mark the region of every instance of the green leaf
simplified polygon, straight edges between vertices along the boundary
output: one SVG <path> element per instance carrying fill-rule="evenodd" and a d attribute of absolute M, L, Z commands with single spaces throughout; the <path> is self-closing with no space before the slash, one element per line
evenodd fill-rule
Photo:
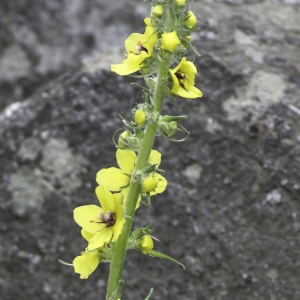
<path fill-rule="evenodd" d="M 151 297 L 153 293 L 153 289 L 152 287 L 149 293 L 145 299 L 146 300 L 150 300 Z"/>
<path fill-rule="evenodd" d="M 65 265 L 74 267 L 72 266 L 74 265 L 63 261 L 59 259 L 58 261 L 62 264 Z"/>
<path fill-rule="evenodd" d="M 181 263 L 171 257 L 166 255 L 154 250 L 152 250 L 147 254 L 152 257 L 156 257 L 166 259 L 178 264 L 182 266 L 184 270 L 185 268 L 185 266 Z"/>

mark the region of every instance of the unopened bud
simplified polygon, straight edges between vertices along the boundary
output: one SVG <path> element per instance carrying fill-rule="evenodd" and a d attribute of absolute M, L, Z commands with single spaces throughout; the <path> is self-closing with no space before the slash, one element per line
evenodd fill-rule
<path fill-rule="evenodd" d="M 135 120 L 136 124 L 140 125 L 141 126 L 145 125 L 146 121 L 146 116 L 145 111 L 141 109 L 141 110 L 136 111 L 135 114 Z"/>
<path fill-rule="evenodd" d="M 164 9 L 162 5 L 157 5 L 152 8 L 152 13 L 159 15 L 162 15 L 164 11 Z"/>
<path fill-rule="evenodd" d="M 154 245 L 153 246 L 153 241 L 151 237 L 147 235 L 145 235 L 139 240 L 140 242 L 141 250 L 143 254 L 147 254 L 152 250 Z"/>
<path fill-rule="evenodd" d="M 161 49 L 166 50 L 172 53 L 177 46 L 181 43 L 179 39 L 176 31 L 171 31 L 173 32 L 163 33 L 161 36 Z"/>
<path fill-rule="evenodd" d="M 186 4 L 186 0 L 175 0 L 176 4 L 179 6 L 184 6 Z"/>
<path fill-rule="evenodd" d="M 174 135 L 177 131 L 177 122 L 175 121 L 171 122 L 166 124 L 168 124 L 167 129 L 167 136 L 170 137 Z"/>
<path fill-rule="evenodd" d="M 177 121 L 173 120 L 175 119 L 179 120 L 182 119 L 183 119 L 187 116 L 180 116 L 176 117 L 168 116 L 164 116 L 159 120 L 158 127 L 158 132 L 168 137 L 171 137 L 178 131 L 177 126 Z"/>
<path fill-rule="evenodd" d="M 186 18 L 187 18 L 185 23 L 187 27 L 191 29 L 195 27 L 197 23 L 197 19 L 193 12 L 192 11 L 188 11 L 186 14 Z"/>
<path fill-rule="evenodd" d="M 118 146 L 122 148 L 126 147 L 127 142 L 126 144 L 125 144 L 127 137 L 131 136 L 130 135 L 128 131 L 127 130 L 123 132 L 120 136 L 118 142 Z"/>

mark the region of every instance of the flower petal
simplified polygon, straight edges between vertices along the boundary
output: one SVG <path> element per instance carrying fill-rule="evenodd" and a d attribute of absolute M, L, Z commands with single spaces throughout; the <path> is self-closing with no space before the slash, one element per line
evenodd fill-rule
<path fill-rule="evenodd" d="M 166 188 L 167 184 L 167 180 L 161 175 L 157 173 L 154 173 L 155 178 L 157 178 L 159 180 L 157 185 L 155 191 L 150 192 L 151 197 L 152 195 L 156 195 L 156 194 L 164 192 Z"/>
<path fill-rule="evenodd" d="M 156 150 L 151 150 L 149 158 L 149 162 L 154 165 L 156 165 L 156 168 L 160 165 L 161 161 L 161 153 Z"/>
<path fill-rule="evenodd" d="M 95 233 L 91 233 L 86 231 L 83 229 L 81 231 L 82 236 L 88 241 L 95 236 Z"/>
<path fill-rule="evenodd" d="M 189 86 L 188 89 L 182 88 L 184 87 L 179 87 L 177 91 L 176 92 L 172 90 L 175 93 L 180 96 L 184 98 L 188 98 L 192 99 L 200 97 L 202 97 L 202 92 L 200 90 L 193 86 Z"/>
<path fill-rule="evenodd" d="M 145 59 L 145 55 L 147 57 L 150 55 L 146 55 L 142 53 L 138 55 L 137 55 L 133 53 L 128 53 L 127 58 L 128 59 L 123 60 L 121 64 L 115 64 L 111 65 L 111 71 L 112 71 L 122 76 L 131 74 L 141 69 L 143 63 Z"/>
<path fill-rule="evenodd" d="M 144 47 L 148 50 L 149 56 L 151 56 L 153 51 L 154 46 L 157 40 L 157 35 L 155 32 L 156 29 L 152 26 L 146 26 L 145 30 L 144 37 L 141 41 Z"/>
<path fill-rule="evenodd" d="M 126 202 L 128 195 L 129 188 L 124 188 L 126 189 L 123 189 L 121 193 L 122 193 L 123 197 L 123 204 L 125 207 L 126 203 Z M 137 201 L 136 208 L 134 209 L 137 209 L 140 205 L 141 199 L 141 195 L 139 195 Z"/>
<path fill-rule="evenodd" d="M 78 256 L 73 260 L 73 264 L 75 273 L 79 273 L 81 279 L 87 279 L 94 271 L 97 267 L 99 263 L 100 253 L 97 251 L 93 252 L 89 252 L 85 251 L 82 255 Z"/>
<path fill-rule="evenodd" d="M 98 231 L 102 228 L 102 224 L 90 222 L 93 220 L 96 220 L 99 216 L 102 211 L 103 213 L 103 209 L 101 207 L 94 205 L 83 205 L 85 206 L 81 206 L 74 209 L 74 219 L 76 223 L 86 231 L 90 233 L 94 233 Z"/>
<path fill-rule="evenodd" d="M 118 149 L 116 152 L 116 156 L 117 162 L 123 174 L 124 173 L 129 175 L 133 172 L 136 158 L 136 155 L 134 151 L 128 150 L 124 150 Z M 130 182 L 130 178 L 128 176 L 129 180 Z"/>
<path fill-rule="evenodd" d="M 100 186 L 98 186 L 95 191 L 98 198 L 104 211 L 108 211 L 115 212 L 115 202 L 113 194 L 106 188 L 102 185 Z"/>
<path fill-rule="evenodd" d="M 137 42 L 140 41 L 142 42 L 144 38 L 144 34 L 138 33 L 132 33 L 125 41 L 125 48 L 128 54 L 129 53 L 132 51 L 132 52 L 136 52 L 137 51 L 136 46 L 137 46 Z"/>
<path fill-rule="evenodd" d="M 126 220 L 125 221 L 124 214 L 124 207 L 121 202 L 121 199 L 116 199 L 116 221 L 113 227 L 113 237 L 112 242 L 115 242 L 121 233 Z"/>
<path fill-rule="evenodd" d="M 109 243 L 113 234 L 113 230 L 112 227 L 107 227 L 102 230 L 96 233 L 94 237 L 89 241 L 88 248 L 89 251 L 92 251 L 103 246 L 107 243 Z"/>
<path fill-rule="evenodd" d="M 180 86 L 179 81 L 173 70 L 169 70 L 172 78 L 173 82 L 172 92 L 176 94 L 177 94 L 177 92 Z"/>
<path fill-rule="evenodd" d="M 142 197 L 140 193 L 140 195 L 138 197 L 135 209 L 138 209 L 139 208 Z"/>
<path fill-rule="evenodd" d="M 121 187 L 126 186 L 130 181 L 130 177 L 124 175 L 120 169 L 113 167 L 106 169 L 102 169 L 97 173 L 96 178 L 96 182 L 100 185 L 102 185 L 111 191 L 116 192 L 121 190 Z"/>
<path fill-rule="evenodd" d="M 151 18 L 147 17 L 144 19 L 144 23 L 147 25 L 145 26 L 153 26 L 151 20 Z"/>

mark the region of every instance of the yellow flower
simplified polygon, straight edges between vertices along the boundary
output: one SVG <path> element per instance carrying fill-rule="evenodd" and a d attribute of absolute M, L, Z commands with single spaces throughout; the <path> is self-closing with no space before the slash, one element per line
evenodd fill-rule
<path fill-rule="evenodd" d="M 179 65 L 173 69 L 169 69 L 173 82 L 172 92 L 184 98 L 195 98 L 202 97 L 202 92 L 194 86 L 194 81 L 196 73 L 197 75 L 197 70 L 195 66 L 192 62 L 188 61 L 187 62 L 185 57 L 183 57 Z"/>
<path fill-rule="evenodd" d="M 143 254 L 148 254 L 153 248 L 153 242 L 152 238 L 148 235 L 144 235 L 139 241 L 140 241 L 141 250 Z"/>
<path fill-rule="evenodd" d="M 176 47 L 181 43 L 176 32 L 177 31 L 172 31 L 174 32 L 165 33 L 161 35 L 161 49 L 166 50 L 170 52 L 173 52 Z"/>
<path fill-rule="evenodd" d="M 133 172 L 136 159 L 136 152 L 129 150 L 124 150 L 118 149 L 116 152 L 116 158 L 120 169 L 114 167 L 100 170 L 97 174 L 96 179 L 97 183 L 105 187 L 109 190 L 115 192 L 121 192 L 123 195 L 123 201 L 125 206 L 128 193 L 131 176 L 132 172 Z M 157 183 L 154 189 L 143 191 L 144 192 L 150 192 L 150 195 L 154 195 L 158 193 L 162 193 L 165 189 L 167 185 L 167 180 L 161 175 L 154 172 L 146 178 L 146 181 L 148 177 L 154 176 Z M 156 165 L 156 169 L 158 167 L 161 161 L 161 155 L 157 150 L 152 150 L 150 154 L 149 160 L 151 164 Z M 138 208 L 142 197 L 139 197 L 136 208 Z"/>
<path fill-rule="evenodd" d="M 162 15 L 164 11 L 164 9 L 162 5 L 157 5 L 153 7 L 152 10 L 152 15 L 153 13 L 158 15 Z"/>
<path fill-rule="evenodd" d="M 193 12 L 192 11 L 188 11 L 186 14 L 186 19 L 185 23 L 187 27 L 191 29 L 195 27 L 197 23 L 197 19 Z"/>
<path fill-rule="evenodd" d="M 152 55 L 154 46 L 156 42 L 157 38 L 157 34 L 155 32 L 155 28 L 151 26 L 146 26 L 145 32 L 144 34 L 136 33 L 132 33 L 125 41 L 125 46 L 127 53 L 127 59 L 123 60 L 121 64 L 111 65 L 111 70 L 116 73 L 120 75 L 127 75 L 136 72 L 142 68 L 145 60 Z"/>
<path fill-rule="evenodd" d="M 109 190 L 102 186 L 98 186 L 95 191 L 100 203 L 102 207 L 95 205 L 86 205 L 78 207 L 74 209 L 74 221 L 80 226 L 89 234 L 95 234 L 89 240 L 88 250 L 91 251 L 101 247 L 105 244 L 111 242 L 109 241 L 115 242 L 122 231 L 123 226 L 125 222 L 124 213 L 124 208 L 122 204 L 122 195 L 119 193 L 112 194 Z"/>

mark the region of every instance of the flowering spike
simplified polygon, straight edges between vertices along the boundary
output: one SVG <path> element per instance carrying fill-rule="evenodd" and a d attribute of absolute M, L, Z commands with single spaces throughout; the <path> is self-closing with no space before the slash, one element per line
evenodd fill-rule
<path fill-rule="evenodd" d="M 186 98 L 196 98 L 202 96 L 202 92 L 194 86 L 197 72 L 195 65 L 184 57 L 187 49 L 192 49 L 197 54 L 191 43 L 191 33 L 196 30 L 197 18 L 189 9 L 187 4 L 192 0 L 152 0 L 152 10 L 148 17 L 144 19 L 145 27 L 144 33 L 132 33 L 125 41 L 126 57 L 121 63 L 111 65 L 111 70 L 120 75 L 129 75 L 139 71 L 140 75 L 133 76 L 145 79 L 145 85 L 134 84 L 140 88 L 144 103 L 138 103 L 132 110 L 129 122 L 121 116 L 123 124 L 128 128 L 120 134 L 117 143 L 114 138 L 119 130 L 114 133 L 113 140 L 117 149 L 116 156 L 118 167 L 111 167 L 97 171 L 96 180 L 99 185 L 95 191 L 101 205 L 84 205 L 74 209 L 74 220 L 82 228 L 81 233 L 88 243 L 88 247 L 73 260 L 74 271 L 80 274 L 80 278 L 87 279 L 97 267 L 100 262 L 111 262 L 111 268 L 107 291 L 106 300 L 120 300 L 125 282 L 121 277 L 125 254 L 127 249 L 136 249 L 147 255 L 163 258 L 178 262 L 167 256 L 153 250 L 153 241 L 150 235 L 150 227 L 137 229 L 130 234 L 135 210 L 139 207 L 142 197 L 147 198 L 146 205 L 150 205 L 152 196 L 161 193 L 166 189 L 167 181 L 160 173 L 161 154 L 157 151 L 152 149 L 155 137 L 162 135 L 173 141 L 182 141 L 186 139 L 189 133 L 178 122 L 186 118 L 186 116 L 161 116 L 164 96 L 168 96 L 173 100 L 176 95 Z M 176 140 L 172 138 L 178 131 L 184 131 L 188 134 L 182 140 Z M 151 299 L 152 289 L 146 298 Z"/>

